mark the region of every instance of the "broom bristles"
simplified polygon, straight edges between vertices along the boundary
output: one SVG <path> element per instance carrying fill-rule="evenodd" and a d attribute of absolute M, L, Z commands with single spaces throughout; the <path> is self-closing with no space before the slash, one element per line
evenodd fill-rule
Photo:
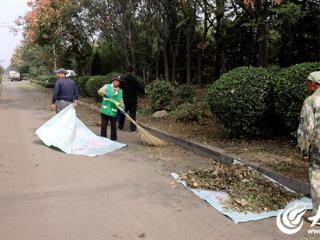
<path fill-rule="evenodd" d="M 130 115 L 123 111 L 113 99 L 108 98 L 108 102 L 109 101 L 115 104 L 116 107 L 132 122 L 137 128 L 139 135 L 142 140 L 143 144 L 150 146 L 160 146 L 167 145 L 167 142 L 164 141 L 158 138 L 151 134 L 145 129 L 136 123 L 130 116 Z"/>
<path fill-rule="evenodd" d="M 146 130 L 140 126 L 138 124 L 137 130 L 138 128 L 139 135 L 141 138 L 144 144 L 150 146 L 162 146 L 167 144 L 166 142 L 156 137 L 151 134 Z"/>

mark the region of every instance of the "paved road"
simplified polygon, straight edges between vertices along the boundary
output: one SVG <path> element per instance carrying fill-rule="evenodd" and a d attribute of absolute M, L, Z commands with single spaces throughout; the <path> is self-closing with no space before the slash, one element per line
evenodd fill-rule
<path fill-rule="evenodd" d="M 0 99 L 0 240 L 97 240 L 120 239 L 190 240 L 229 239 L 300 239 L 301 235 L 288 237 L 277 230 L 274 218 L 253 223 L 235 224 L 178 185 L 173 186 L 172 181 L 167 172 L 163 175 L 158 173 L 160 162 L 149 162 L 143 151 L 137 151 L 137 136 L 124 133 L 120 137 L 130 144 L 126 149 L 100 157 L 92 158 L 68 155 L 44 146 L 34 134 L 35 129 L 42 125 L 47 117 L 47 112 L 32 103 L 30 96 L 36 97 L 35 91 L 31 95 L 22 87 L 24 83 L 13 83 L 5 82 Z"/>

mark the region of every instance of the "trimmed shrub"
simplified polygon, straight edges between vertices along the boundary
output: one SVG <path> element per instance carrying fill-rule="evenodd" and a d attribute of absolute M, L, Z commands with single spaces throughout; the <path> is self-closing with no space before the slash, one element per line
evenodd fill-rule
<path fill-rule="evenodd" d="M 23 73 L 25 74 L 21 74 L 21 79 L 23 80 L 27 80 L 29 78 L 29 74 L 27 73 Z"/>
<path fill-rule="evenodd" d="M 57 80 L 57 77 L 53 75 L 43 75 L 39 76 L 35 79 L 34 79 L 30 81 L 46 88 L 54 88 L 56 80 Z"/>
<path fill-rule="evenodd" d="M 88 81 L 86 82 L 85 86 L 86 94 L 90 97 L 94 97 L 98 102 L 100 99 L 97 92 L 97 91 L 106 84 L 112 82 L 112 77 L 115 75 L 120 75 L 120 76 L 122 75 L 116 72 L 110 72 L 109 74 L 105 75 L 99 75 L 90 77 Z"/>
<path fill-rule="evenodd" d="M 183 104 L 184 103 L 190 103 L 194 101 L 195 95 L 194 91 L 193 91 L 192 87 L 186 84 L 181 84 L 183 85 L 178 86 L 176 90 L 175 89 L 176 104 L 179 105 Z"/>
<path fill-rule="evenodd" d="M 71 78 L 74 79 L 78 87 L 79 93 L 82 96 L 87 96 L 86 89 L 86 82 L 92 77 L 90 76 L 78 76 Z"/>
<path fill-rule="evenodd" d="M 183 122 L 199 122 L 202 118 L 202 114 L 201 110 L 197 104 L 189 103 L 183 103 L 185 104 L 181 104 L 173 113 L 173 115 L 176 120 L 176 121 Z"/>
<path fill-rule="evenodd" d="M 313 63 L 305 63 L 294 65 L 283 70 L 279 73 L 275 80 L 274 86 L 274 90 L 275 106 L 276 113 L 280 118 L 282 124 L 287 134 L 297 130 L 299 123 L 299 117 L 301 109 L 303 102 L 308 95 L 307 87 L 305 82 L 309 74 L 314 71 L 320 71 L 320 62 L 315 62 Z"/>
<path fill-rule="evenodd" d="M 88 81 L 86 82 L 85 87 L 86 94 L 90 97 L 94 97 L 97 101 L 99 99 L 97 91 L 106 84 L 111 82 L 111 79 L 109 79 L 105 76 L 107 75 L 98 75 L 90 77 Z"/>
<path fill-rule="evenodd" d="M 251 67 L 239 67 L 223 75 L 217 81 L 210 85 L 207 91 L 206 98 L 209 106 L 211 110 L 227 130 L 229 135 L 233 137 L 250 137 L 270 134 L 270 113 L 271 103 L 270 99 L 271 85 L 271 77 L 269 71 L 263 68 Z"/>
<path fill-rule="evenodd" d="M 151 110 L 153 111 L 166 110 L 170 110 L 170 103 L 172 99 L 173 95 L 173 90 L 171 84 L 167 81 L 162 81 L 156 80 L 147 86 L 147 92 L 150 97 L 150 102 Z"/>
<path fill-rule="evenodd" d="M 47 83 L 51 83 L 55 84 L 55 83 L 57 79 L 58 78 L 54 75 L 43 75 L 39 76 L 36 80 L 41 81 Z"/>

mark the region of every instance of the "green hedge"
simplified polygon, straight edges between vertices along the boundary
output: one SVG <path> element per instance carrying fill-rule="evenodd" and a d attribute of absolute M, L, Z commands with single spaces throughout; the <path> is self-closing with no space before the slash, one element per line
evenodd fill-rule
<path fill-rule="evenodd" d="M 206 98 L 211 110 L 224 126 L 227 130 L 230 136 L 237 137 L 250 137 L 260 135 L 266 135 L 270 134 L 270 120 L 271 116 L 269 116 L 271 107 L 271 75 L 269 71 L 263 68 L 249 67 L 239 67 L 225 74 L 219 79 L 217 81 L 210 85 L 207 91 Z"/>
<path fill-rule="evenodd" d="M 123 76 L 119 73 L 115 72 L 110 72 L 109 74 L 105 75 L 99 75 L 90 77 L 88 81 L 86 82 L 85 87 L 86 94 L 90 97 L 94 97 L 98 102 L 100 99 L 97 92 L 102 86 L 108 83 L 111 83 L 112 79 L 112 78 L 114 75 L 118 75 Z"/>
<path fill-rule="evenodd" d="M 299 117 L 301 109 L 304 99 L 308 96 L 307 87 L 305 82 L 309 74 L 314 71 L 320 71 L 320 62 L 315 62 L 313 63 L 305 63 L 294 65 L 279 72 L 275 80 L 274 85 L 274 89 L 275 107 L 276 113 L 280 118 L 282 125 L 287 133 L 289 133 L 297 130 L 299 122 Z"/>
<path fill-rule="evenodd" d="M 58 78 L 54 75 L 42 75 L 37 78 L 36 79 L 36 80 L 48 83 L 55 83 L 57 79 Z"/>
<path fill-rule="evenodd" d="M 194 101 L 195 95 L 194 91 L 193 91 L 192 87 L 186 84 L 181 84 L 183 85 L 178 86 L 176 90 L 175 88 L 175 96 L 176 100 L 175 101 L 177 105 L 180 105 L 184 103 L 191 103 Z"/>
<path fill-rule="evenodd" d="M 173 95 L 173 89 L 171 85 L 168 81 L 162 80 L 163 81 L 156 80 L 149 84 L 146 88 L 147 92 L 150 97 L 150 106 L 152 111 L 166 110 L 170 110 L 170 103 L 172 99 Z"/>
<path fill-rule="evenodd" d="M 53 75 L 41 75 L 36 78 L 31 80 L 31 82 L 35 83 L 41 86 L 48 88 L 54 88 L 56 80 L 57 80 L 57 77 Z"/>
<path fill-rule="evenodd" d="M 72 78 L 76 83 L 78 87 L 79 93 L 82 96 L 87 96 L 86 87 L 86 82 L 92 77 L 90 76 L 77 76 Z"/>
<path fill-rule="evenodd" d="M 54 88 L 55 84 L 53 83 L 47 83 L 42 81 L 36 80 L 31 80 L 31 82 L 46 88 Z"/>
<path fill-rule="evenodd" d="M 21 74 L 21 79 L 24 80 L 28 80 L 29 78 L 29 74 L 27 73 L 23 73 L 25 74 Z"/>
<path fill-rule="evenodd" d="M 198 104 L 190 103 L 182 103 L 173 113 L 173 115 L 176 120 L 176 121 L 183 122 L 199 122 L 202 118 L 202 114 L 201 109 L 200 109 Z"/>

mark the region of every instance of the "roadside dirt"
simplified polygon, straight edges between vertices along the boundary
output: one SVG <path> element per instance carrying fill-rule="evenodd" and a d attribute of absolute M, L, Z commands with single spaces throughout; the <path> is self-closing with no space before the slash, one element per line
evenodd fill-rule
<path fill-rule="evenodd" d="M 238 158 L 244 160 L 263 166 L 267 168 L 281 173 L 287 176 L 297 178 L 297 179 L 308 180 L 308 162 L 302 160 L 298 155 L 295 141 L 292 139 L 280 137 L 276 137 L 268 139 L 242 140 L 229 139 L 225 134 L 223 130 L 223 126 L 213 119 L 201 123 L 186 123 L 178 122 L 171 116 L 159 119 L 155 119 L 150 116 L 140 115 L 139 120 L 140 122 L 169 133 L 192 141 L 198 142 L 204 145 L 213 146 L 222 149 L 227 153 L 233 154 Z"/>

